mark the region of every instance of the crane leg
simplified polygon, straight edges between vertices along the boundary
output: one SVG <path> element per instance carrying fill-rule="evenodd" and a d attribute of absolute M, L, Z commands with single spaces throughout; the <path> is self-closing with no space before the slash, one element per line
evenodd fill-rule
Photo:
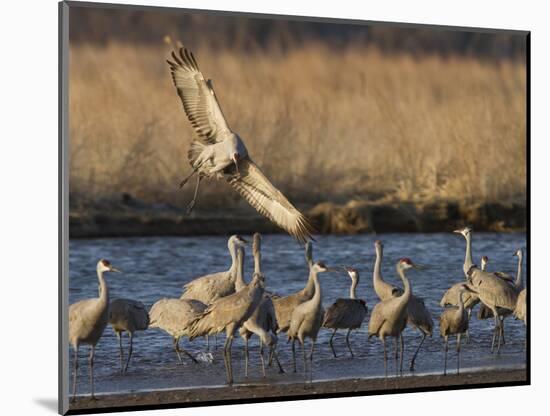
<path fill-rule="evenodd" d="M 410 371 L 414 371 L 414 368 L 415 360 L 419 351 L 420 350 L 427 335 L 424 332 L 423 335 L 422 339 L 413 356 L 410 363 Z"/>
<path fill-rule="evenodd" d="M 194 192 L 193 198 L 190 202 L 187 207 L 187 212 L 185 212 L 189 215 L 192 211 L 195 205 L 197 200 L 200 183 L 202 179 L 202 176 L 199 174 L 196 184 Z"/>
<path fill-rule="evenodd" d="M 498 314 L 494 313 L 495 324 L 495 328 L 493 332 L 493 341 L 491 344 L 491 355 L 495 349 L 495 341 L 497 336 L 497 332 L 499 329 L 499 324 Z"/>
<path fill-rule="evenodd" d="M 249 357 L 248 344 L 248 339 L 249 338 L 245 337 L 245 377 L 248 377 L 248 361 Z"/>
<path fill-rule="evenodd" d="M 354 355 L 350 344 L 349 337 L 351 332 L 351 328 L 350 330 L 349 328 L 346 337 L 346 343 L 349 350 L 352 358 L 354 357 Z"/>
<path fill-rule="evenodd" d="M 385 378 L 386 377 L 387 379 L 387 354 L 385 338 L 383 337 L 382 336 L 381 340 L 383 344 L 384 358 Z"/>
<path fill-rule="evenodd" d="M 295 345 L 295 341 L 293 338 L 292 342 L 292 346 L 293 364 L 293 371 L 295 374 L 297 370 L 296 363 Z"/>
<path fill-rule="evenodd" d="M 400 361 L 400 374 L 404 373 L 403 372 L 403 368 L 404 352 L 404 340 L 402 332 L 399 336 L 400 340 L 400 346 L 401 346 L 400 350 L 401 354 Z"/>
<path fill-rule="evenodd" d="M 73 382 L 73 390 L 72 401 L 74 402 L 76 399 L 76 389 L 77 383 L 78 363 L 78 348 L 79 350 L 78 344 L 74 350 L 74 361 L 73 365 L 74 369 Z"/>
<path fill-rule="evenodd" d="M 470 336 L 469 329 L 467 329 L 465 333 L 466 333 L 466 344 L 469 344 L 470 342 Z M 469 308 L 467 310 L 467 315 L 468 323 L 469 323 L 471 315 L 472 310 L 473 309 Z"/>
<path fill-rule="evenodd" d="M 394 360 L 395 374 L 397 377 L 398 371 L 398 361 L 399 355 L 398 348 L 399 336 L 397 336 L 396 338 L 395 336 L 394 347 Z"/>
<path fill-rule="evenodd" d="M 444 377 L 446 374 L 447 362 L 448 344 L 448 336 L 445 336 L 445 341 L 444 352 L 445 356 L 444 363 Z"/>
<path fill-rule="evenodd" d="M 271 353 L 277 364 L 279 368 L 279 373 L 281 374 L 285 373 L 285 372 L 279 360 L 277 352 L 274 347 L 270 347 L 272 348 L 272 352 Z"/>
<path fill-rule="evenodd" d="M 305 347 L 305 340 L 300 340 L 301 345 L 302 349 L 304 366 L 304 375 L 307 376 L 307 363 Z"/>
<path fill-rule="evenodd" d="M 506 343 L 504 336 L 504 316 L 501 316 L 501 333 L 502 341 L 502 345 L 505 345 Z"/>
<path fill-rule="evenodd" d="M 337 357 L 333 344 L 333 339 L 337 330 L 336 328 L 335 328 L 330 338 L 329 343 L 330 347 L 331 347 L 334 357 L 334 358 L 338 358 Z"/>
<path fill-rule="evenodd" d="M 92 345 L 91 347 L 89 359 L 90 377 L 91 394 L 91 398 L 92 400 L 96 400 L 94 392 L 94 379 L 93 370 L 94 364 L 95 346 Z"/>
<path fill-rule="evenodd" d="M 206 350 L 209 351 L 209 337 L 210 336 L 206 335 Z"/>
<path fill-rule="evenodd" d="M 457 375 L 461 374 L 460 373 L 460 359 L 461 341 L 461 335 L 459 332 L 457 335 Z"/>
<path fill-rule="evenodd" d="M 133 344 L 133 333 L 131 332 L 129 332 L 129 338 L 130 342 L 128 355 L 125 366 L 123 372 L 124 373 L 128 372 L 127 371 L 130 360 L 132 354 Z"/>
<path fill-rule="evenodd" d="M 264 378 L 266 377 L 265 367 L 264 354 L 264 346 L 263 342 L 260 341 L 260 357 L 262 369 L 262 373 Z"/>
<path fill-rule="evenodd" d="M 181 359 L 180 352 L 182 352 L 186 354 L 195 364 L 199 362 L 188 352 L 186 350 L 179 347 L 179 337 L 177 340 L 175 339 L 174 345 L 176 353 L 177 353 L 179 361 L 183 364 L 182 360 Z"/>
<path fill-rule="evenodd" d="M 178 344 L 179 342 L 179 338 L 173 338 L 173 343 L 174 349 L 176 353 L 180 364 L 183 364 L 183 362 L 181 358 L 180 352 Z"/>
<path fill-rule="evenodd" d="M 309 361 L 310 359 L 310 384 L 312 384 L 312 376 L 313 366 L 312 368 L 313 357 L 315 345 L 315 340 L 312 339 L 311 349 L 310 354 Z"/>
<path fill-rule="evenodd" d="M 122 343 L 121 332 L 117 331 L 116 330 L 116 334 L 119 342 L 119 356 L 120 368 L 120 372 L 122 375 L 124 371 L 123 362 L 123 350 Z"/>
<path fill-rule="evenodd" d="M 183 188 L 190 178 L 196 173 L 197 173 L 197 169 L 193 169 L 193 171 L 186 177 L 180 182 L 179 187 L 180 189 Z"/>
<path fill-rule="evenodd" d="M 228 335 L 226 339 L 224 346 L 224 358 L 226 367 L 227 379 L 228 384 L 232 385 L 233 381 L 232 372 L 231 353 L 232 339 L 232 335 Z"/>

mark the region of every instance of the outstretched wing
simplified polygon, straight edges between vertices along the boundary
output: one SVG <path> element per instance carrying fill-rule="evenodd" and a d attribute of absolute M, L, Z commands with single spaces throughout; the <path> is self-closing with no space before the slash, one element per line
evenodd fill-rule
<path fill-rule="evenodd" d="M 286 198 L 267 178 L 256 164 L 247 157 L 239 160 L 239 174 L 228 176 L 227 180 L 258 212 L 266 217 L 283 229 L 302 243 L 305 243 L 308 239 L 312 239 L 311 234 L 315 231 L 305 216 L 298 211 Z"/>
<path fill-rule="evenodd" d="M 205 80 L 192 53 L 188 50 L 182 47 L 179 51 L 179 55 L 174 52 L 171 55 L 174 61 L 166 60 L 170 67 L 171 75 L 178 94 L 182 101 L 185 112 L 188 118 L 199 137 L 207 143 L 215 143 L 221 141 L 226 134 L 231 132 L 219 105 L 210 80 Z"/>

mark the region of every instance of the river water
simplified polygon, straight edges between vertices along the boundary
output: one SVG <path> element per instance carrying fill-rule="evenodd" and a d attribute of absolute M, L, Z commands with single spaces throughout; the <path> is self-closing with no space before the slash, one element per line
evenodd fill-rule
<path fill-rule="evenodd" d="M 367 342 L 367 328 L 370 311 L 378 301 L 372 287 L 372 272 L 374 261 L 374 239 L 381 239 L 384 243 L 384 261 L 382 271 L 384 279 L 396 285 L 401 283 L 395 272 L 395 263 L 401 257 L 410 257 L 414 262 L 429 266 L 426 270 L 408 272 L 414 294 L 423 298 L 434 319 L 434 336 L 426 340 L 416 360 L 416 375 L 443 372 L 443 343 L 439 336 L 438 317 L 442 310 L 438 303 L 448 286 L 463 280 L 462 266 L 466 242 L 462 236 L 450 233 L 430 234 L 396 234 L 344 236 L 320 236 L 314 246 L 314 259 L 323 261 L 330 266 L 350 265 L 359 269 L 361 279 L 357 291 L 358 296 L 367 302 L 369 313 L 361 329 L 352 333 L 351 340 L 355 358 L 351 358 L 345 344 L 345 330 L 336 334 L 334 342 L 339 357 L 334 359 L 328 343 L 331 331 L 322 328 L 317 341 L 313 367 L 313 380 L 384 376 L 382 344 L 374 338 Z M 226 237 L 203 236 L 199 237 L 185 237 L 82 239 L 70 241 L 70 303 L 96 296 L 98 288 L 95 266 L 100 257 L 109 259 L 114 266 L 122 270 L 122 274 L 106 274 L 111 298 L 121 297 L 140 300 L 149 308 L 162 297 L 180 297 L 183 285 L 198 276 L 227 269 L 230 264 Z M 225 381 L 225 372 L 221 350 L 225 335 L 218 335 L 218 350 L 211 344 L 214 361 L 194 364 L 183 354 L 184 365 L 178 364 L 170 336 L 158 329 L 136 332 L 132 359 L 126 376 L 119 375 L 118 341 L 112 328 L 107 327 L 95 351 L 95 392 L 106 393 L 222 385 Z M 521 367 L 525 365 L 525 326 L 511 316 L 505 320 L 506 342 L 499 355 L 490 353 L 493 320 L 480 321 L 475 318 L 476 307 L 470 323 L 471 342 L 463 345 L 461 356 L 461 371 Z M 262 266 L 269 290 L 283 296 L 299 290 L 305 285 L 308 273 L 301 246 L 285 235 L 264 235 L 262 241 Z M 301 352 L 298 348 L 298 374 L 291 373 L 291 350 L 284 334 L 280 334 L 278 351 L 286 374 L 279 374 L 274 368 L 268 369 L 266 379 L 261 377 L 257 338 L 251 339 L 251 358 L 248 378 L 244 378 L 243 341 L 237 336 L 233 345 L 233 370 L 236 383 L 280 383 L 304 380 Z M 474 262 L 484 254 L 491 259 L 487 270 L 500 270 L 515 276 L 518 258 L 512 256 L 516 249 L 526 245 L 526 234 L 475 233 L 473 240 Z M 320 274 L 324 305 L 326 309 L 339 297 L 348 297 L 350 280 L 345 272 Z M 404 375 L 410 375 L 407 364 L 421 338 L 419 331 L 407 328 L 404 333 L 405 345 Z M 89 393 L 87 359 L 88 347 L 80 349 L 78 392 Z M 195 355 L 206 350 L 203 338 L 191 342 L 182 338 L 181 345 Z M 456 372 L 456 356 L 453 337 L 450 345 L 448 371 Z M 249 281 L 253 267 L 252 257 L 247 249 L 245 276 Z M 395 363 L 389 359 L 389 372 L 394 375 Z M 389 342 L 391 358 L 394 342 Z M 524 261 L 523 270 L 526 277 L 527 269 Z M 71 372 L 73 355 L 71 350 Z"/>

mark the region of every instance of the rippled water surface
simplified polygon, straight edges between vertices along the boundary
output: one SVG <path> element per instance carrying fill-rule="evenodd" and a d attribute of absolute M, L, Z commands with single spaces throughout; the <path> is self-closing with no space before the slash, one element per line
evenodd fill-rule
<path fill-rule="evenodd" d="M 163 237 L 77 240 L 70 241 L 70 303 L 97 296 L 98 287 L 95 267 L 99 258 L 108 258 L 124 274 L 106 274 L 111 298 L 122 297 L 141 300 L 148 308 L 162 297 L 180 297 L 183 284 L 198 276 L 227 269 L 230 264 L 226 237 Z M 462 268 L 465 246 L 464 238 L 454 234 L 386 234 L 375 237 L 371 235 L 347 236 L 322 236 L 314 246 L 314 259 L 325 261 L 329 266 L 352 265 L 359 269 L 361 280 L 358 287 L 358 296 L 367 301 L 369 312 L 378 301 L 372 287 L 372 271 L 374 260 L 374 240 L 379 237 L 385 244 L 383 277 L 394 284 L 401 284 L 394 269 L 397 258 L 408 256 L 415 262 L 430 266 L 426 270 L 408 272 L 414 293 L 424 299 L 435 321 L 434 336 L 425 341 L 416 363 L 417 374 L 441 372 L 443 368 L 443 349 L 438 330 L 439 302 L 444 291 L 452 284 L 463 280 Z M 222 385 L 226 379 L 221 349 L 213 350 L 214 362 L 194 364 L 184 357 L 184 365 L 178 365 L 170 336 L 157 329 L 138 332 L 134 338 L 134 350 L 128 373 L 124 376 L 119 376 L 118 343 L 113 330 L 108 326 L 96 349 L 95 364 L 96 392 L 121 392 L 197 386 Z M 373 338 L 367 343 L 367 321 L 361 329 L 353 333 L 351 339 L 356 358 L 352 360 L 345 345 L 344 332 L 336 334 L 335 341 L 338 358 L 333 358 L 328 342 L 330 331 L 321 329 L 314 358 L 313 378 L 318 380 L 348 377 L 376 377 L 384 374 L 381 343 Z M 489 353 L 493 320 L 478 321 L 474 316 L 470 322 L 471 343 L 463 346 L 461 357 L 461 368 L 491 368 L 522 366 L 525 361 L 525 329 L 523 323 L 510 317 L 505 320 L 506 342 L 499 355 Z M 268 289 L 282 295 L 293 293 L 304 286 L 308 275 L 302 248 L 286 235 L 264 235 L 262 242 L 262 266 L 266 276 Z M 236 383 L 283 382 L 303 379 L 300 350 L 297 374 L 291 374 L 291 350 L 284 333 L 279 338 L 279 355 L 287 374 L 279 374 L 273 369 L 268 369 L 267 379 L 261 378 L 257 338 L 251 340 L 251 363 L 249 379 L 244 379 L 243 344 L 238 335 L 233 345 L 233 369 Z M 487 270 L 500 270 L 516 275 L 517 260 L 512 255 L 517 248 L 525 246 L 525 234 L 475 233 L 473 242 L 474 260 L 486 254 L 490 260 Z M 329 307 L 337 297 L 348 297 L 350 280 L 345 273 L 335 274 L 321 274 L 324 307 Z M 83 347 L 80 354 L 79 393 L 88 393 L 87 347 Z M 419 332 L 407 328 L 404 333 L 405 343 L 405 363 L 411 357 L 421 338 Z M 195 355 L 206 349 L 202 338 L 191 343 L 182 339 L 182 346 Z M 453 348 L 449 353 L 449 371 L 455 371 L 456 355 Z M 253 265 L 251 255 L 246 256 L 246 279 L 250 278 Z M 224 334 L 218 336 L 218 347 L 223 346 Z M 390 360 L 390 372 L 394 371 L 394 362 Z"/>

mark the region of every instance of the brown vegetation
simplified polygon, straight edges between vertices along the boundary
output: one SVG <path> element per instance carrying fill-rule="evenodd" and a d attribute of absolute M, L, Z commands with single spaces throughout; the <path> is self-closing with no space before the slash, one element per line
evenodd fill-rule
<path fill-rule="evenodd" d="M 193 48 L 203 73 L 212 80 L 228 122 L 244 139 L 253 158 L 280 189 L 300 206 L 326 201 L 341 203 L 353 198 L 419 202 L 460 200 L 524 202 L 526 195 L 526 65 L 513 60 L 485 61 L 467 57 L 413 56 L 404 54 L 385 55 L 374 49 L 351 46 L 337 50 L 310 42 L 306 46 L 289 50 L 226 51 Z M 179 191 L 178 182 L 189 169 L 186 153 L 193 134 L 171 82 L 165 59 L 169 51 L 168 45 L 132 45 L 112 42 L 104 46 L 79 43 L 70 48 L 70 163 L 71 207 L 126 193 L 149 203 L 164 203 L 182 207 L 188 201 L 191 190 Z M 197 210 L 208 210 L 222 206 L 236 208 L 246 204 L 224 183 L 208 183 L 203 187 Z"/>

